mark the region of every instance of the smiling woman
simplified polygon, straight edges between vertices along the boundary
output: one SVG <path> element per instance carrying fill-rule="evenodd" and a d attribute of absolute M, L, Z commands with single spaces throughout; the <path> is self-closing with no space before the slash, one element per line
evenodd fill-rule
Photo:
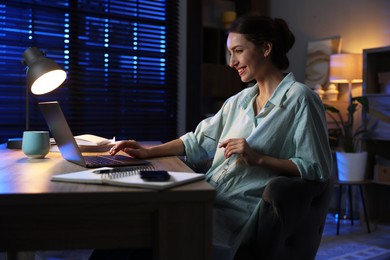
<path fill-rule="evenodd" d="M 233 259 L 239 246 L 253 241 L 260 204 L 265 187 L 270 180 L 281 175 L 290 176 L 299 176 L 303 179 L 325 182 L 329 177 L 332 162 L 328 140 L 324 109 L 319 96 L 303 84 L 296 81 L 292 73 L 284 74 L 289 64 L 287 53 L 294 43 L 295 39 L 284 20 L 261 16 L 244 16 L 237 19 L 230 28 L 227 43 L 230 54 L 230 66 L 236 70 L 243 82 L 256 81 L 255 86 L 247 88 L 227 99 L 215 115 L 200 122 L 193 132 L 189 132 L 177 139 L 157 146 L 145 147 L 133 140 L 119 142 L 112 148 L 111 155 L 123 150 L 132 157 L 145 158 L 173 155 L 186 155 L 187 163 L 195 168 L 207 161 L 213 161 L 205 174 L 206 180 L 216 188 L 217 196 L 214 204 L 213 219 L 213 259 Z"/>

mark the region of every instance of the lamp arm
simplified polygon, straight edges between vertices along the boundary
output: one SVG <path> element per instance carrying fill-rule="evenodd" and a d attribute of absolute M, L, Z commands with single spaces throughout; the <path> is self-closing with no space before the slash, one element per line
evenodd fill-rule
<path fill-rule="evenodd" d="M 25 130 L 29 131 L 29 88 L 27 85 L 26 88 L 25 103 L 26 101 L 25 106 L 25 110 L 26 108 L 25 115 L 26 113 L 25 120 Z"/>

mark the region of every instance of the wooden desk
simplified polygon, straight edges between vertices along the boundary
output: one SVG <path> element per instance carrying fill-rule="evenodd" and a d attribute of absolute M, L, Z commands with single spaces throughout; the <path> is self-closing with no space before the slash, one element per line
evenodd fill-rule
<path fill-rule="evenodd" d="M 159 191 L 99 185 L 51 182 L 50 177 L 55 174 L 83 170 L 84 168 L 64 160 L 59 153 L 51 153 L 44 159 L 28 160 L 20 150 L 8 150 L 3 143 L 0 148 L 0 251 L 14 252 L 21 251 L 71 249 L 114 248 L 152 248 L 156 259 L 195 259 L 211 259 L 212 219 L 212 207 L 215 191 L 207 182 L 201 181 L 181 186 L 165 191 Z M 178 157 L 165 157 L 150 160 L 156 168 L 174 171 L 192 171 Z"/>

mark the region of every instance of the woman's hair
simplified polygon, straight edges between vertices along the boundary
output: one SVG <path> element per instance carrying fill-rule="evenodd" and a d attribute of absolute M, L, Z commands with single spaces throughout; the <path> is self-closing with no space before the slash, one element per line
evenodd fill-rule
<path fill-rule="evenodd" d="M 278 18 L 273 19 L 267 16 L 249 15 L 240 17 L 233 22 L 228 31 L 228 33 L 232 32 L 242 34 L 246 37 L 245 38 L 260 47 L 266 42 L 272 43 L 271 61 L 275 66 L 281 70 L 287 69 L 289 65 L 289 61 L 287 57 L 287 52 L 291 49 L 295 42 L 295 38 L 293 34 L 290 30 L 285 20 Z"/>

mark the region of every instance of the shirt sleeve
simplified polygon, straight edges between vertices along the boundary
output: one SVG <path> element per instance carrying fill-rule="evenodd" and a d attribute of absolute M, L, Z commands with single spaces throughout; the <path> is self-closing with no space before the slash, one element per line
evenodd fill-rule
<path fill-rule="evenodd" d="M 298 109 L 296 118 L 298 123 L 294 136 L 294 141 L 296 149 L 295 157 L 290 159 L 296 164 L 301 174 L 302 178 L 313 180 L 326 181 L 329 177 L 331 172 L 332 162 L 332 158 L 329 143 L 327 126 L 326 124 L 325 111 L 321 102 L 315 98 L 313 100 L 309 99 L 311 97 L 306 97 L 303 101 Z"/>
<path fill-rule="evenodd" d="M 223 114 L 224 106 L 218 113 L 211 117 L 205 119 L 199 123 L 194 132 L 189 132 L 179 138 L 183 141 L 185 147 L 186 159 L 188 164 L 194 166 L 204 163 L 204 162 L 213 158 L 217 149 L 220 136 L 223 129 Z"/>

